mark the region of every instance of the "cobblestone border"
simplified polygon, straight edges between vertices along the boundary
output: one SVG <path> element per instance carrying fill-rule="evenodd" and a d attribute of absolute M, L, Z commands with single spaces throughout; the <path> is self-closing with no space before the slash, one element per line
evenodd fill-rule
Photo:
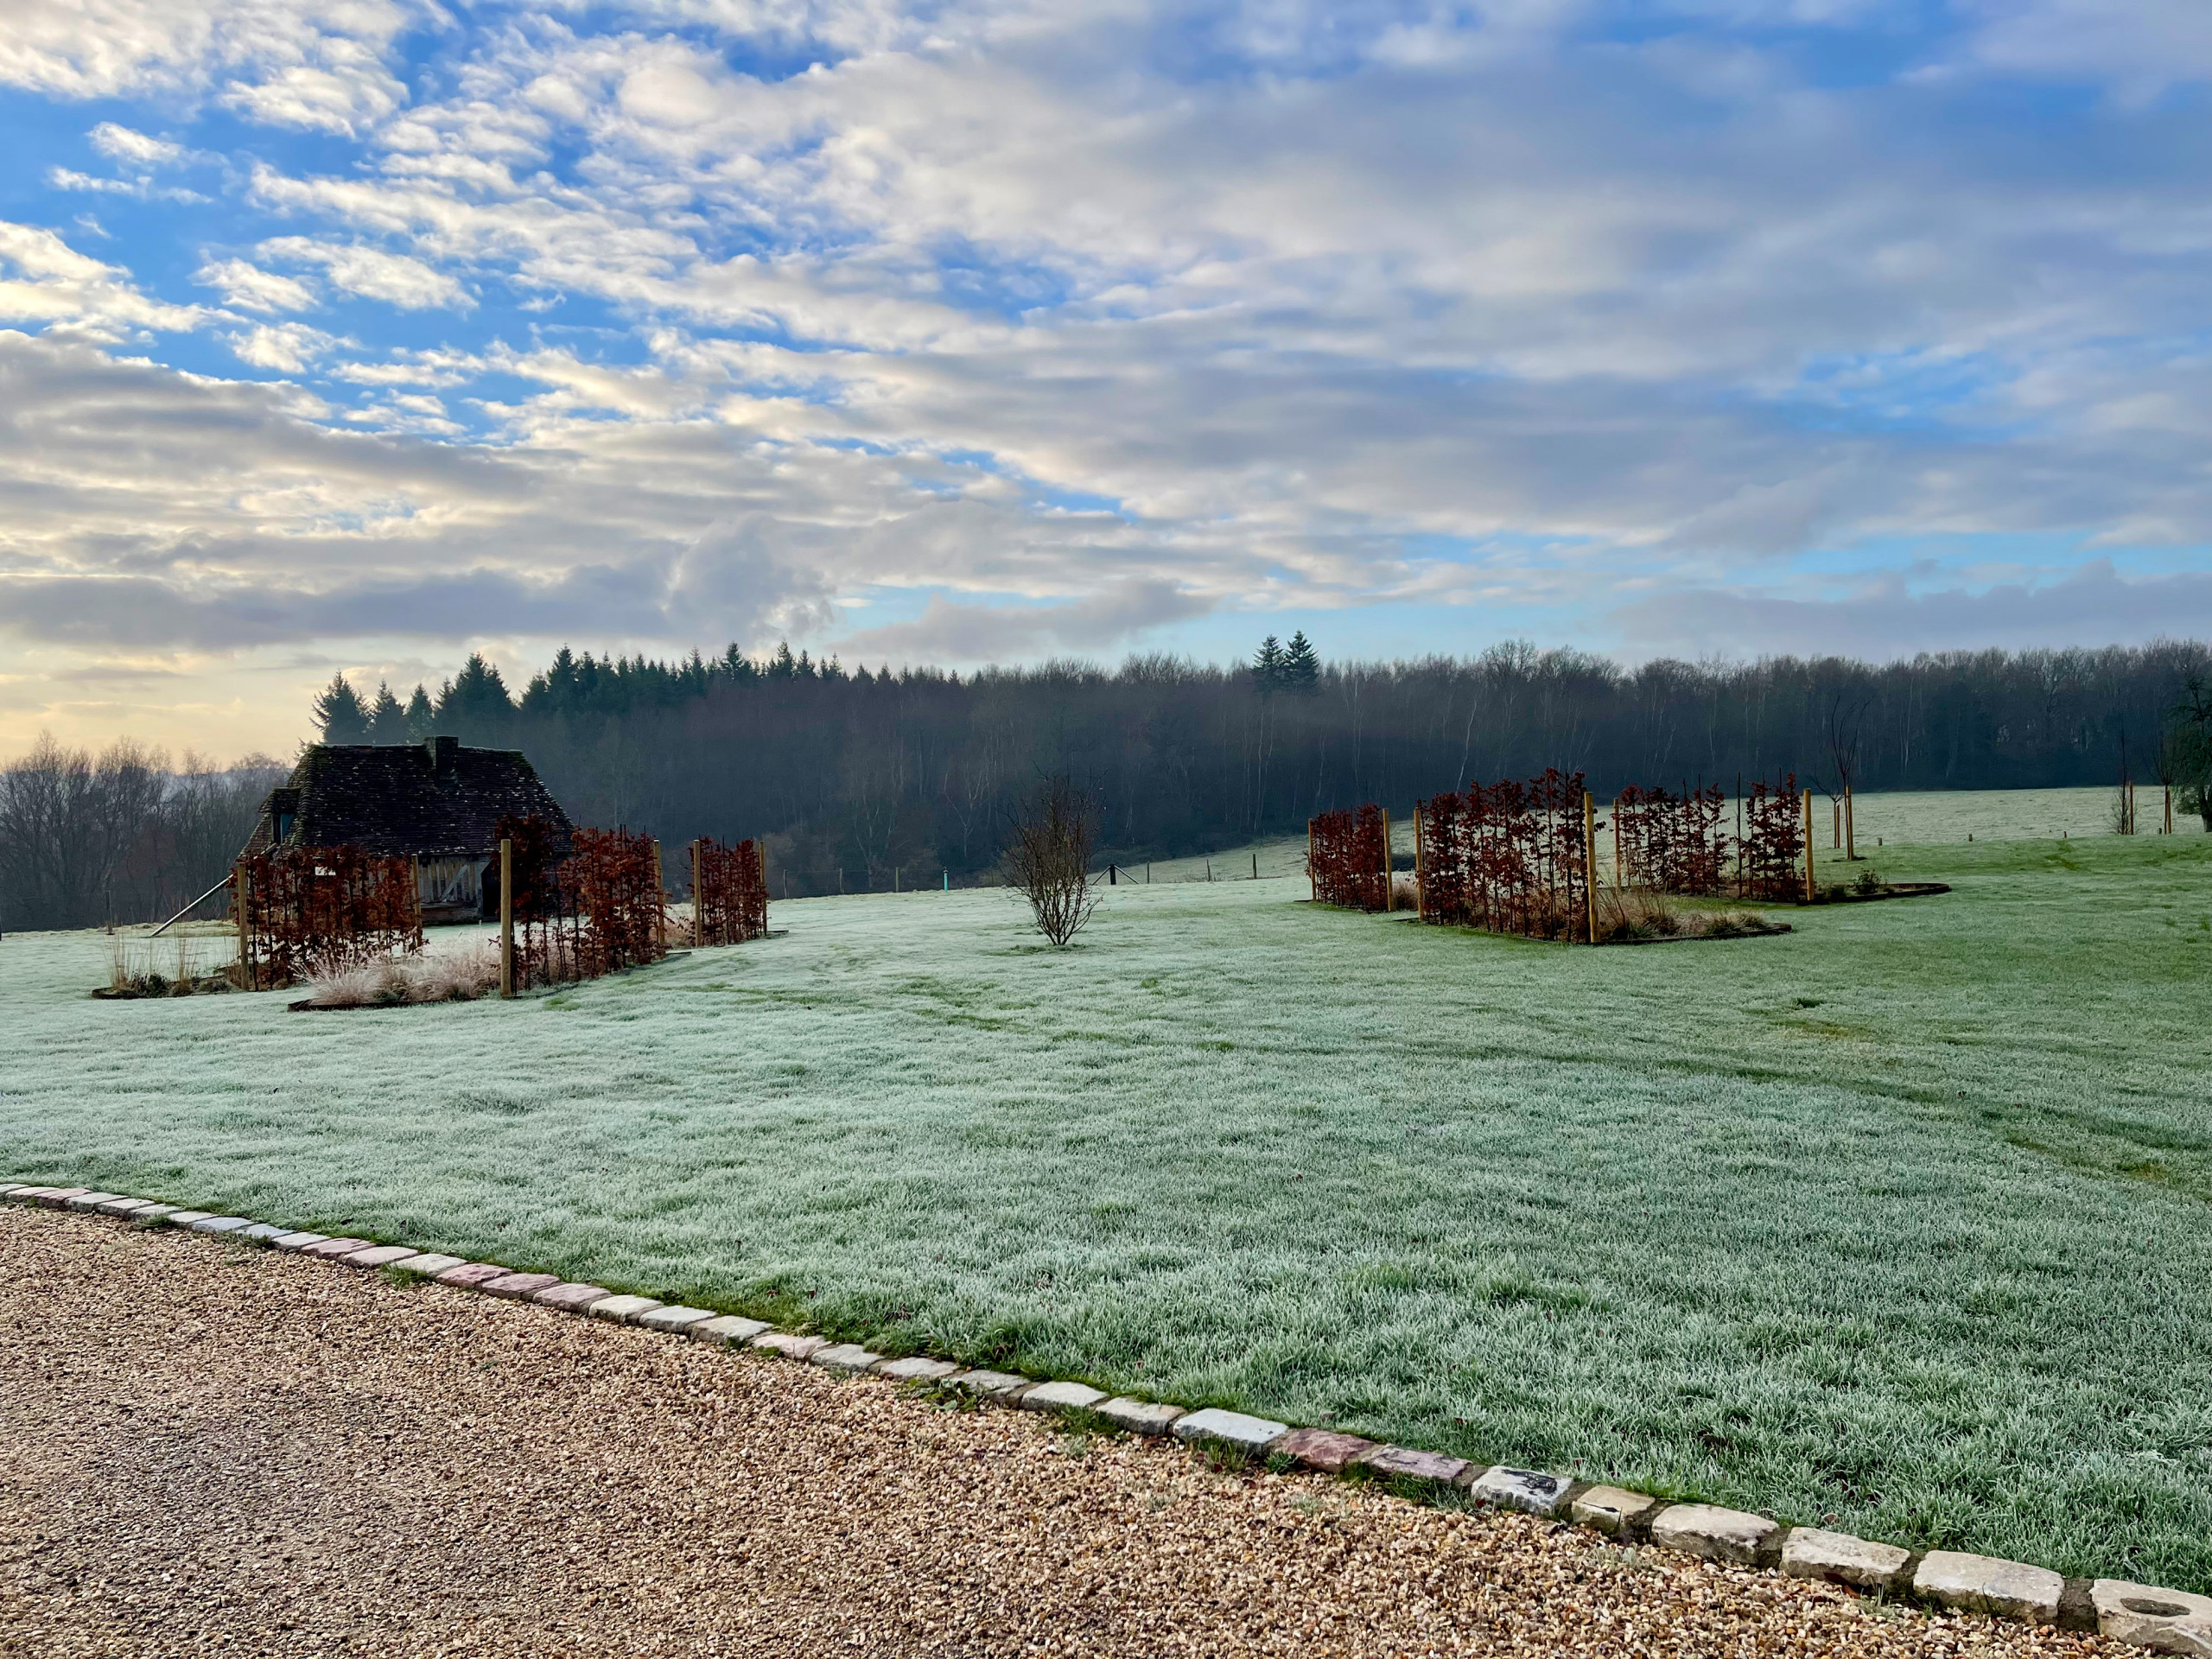
<path fill-rule="evenodd" d="M 559 1280 L 558 1276 L 353 1237 L 337 1237 L 91 1189 L 0 1183 L 0 1201 L 97 1215 L 244 1241 L 368 1270 L 379 1268 L 721 1346 L 751 1348 L 846 1374 L 869 1374 L 1020 1409 L 1088 1414 L 1121 1428 L 1334 1475 L 1361 1470 L 1411 1489 L 1462 1493 L 1479 1503 L 1578 1523 L 1617 1539 L 1956 1611 L 2100 1634 L 2156 1652 L 2212 1656 L 2212 1597 L 2111 1580 L 2069 1579 L 2044 1567 L 1959 1552 L 1922 1552 L 1702 1503 L 1675 1503 L 1623 1488 L 1465 1460 L 1217 1408 L 1195 1409 L 1105 1392 L 1076 1381 L 1046 1381 L 923 1357 L 888 1358 L 861 1345 L 775 1328 L 765 1322 Z"/>

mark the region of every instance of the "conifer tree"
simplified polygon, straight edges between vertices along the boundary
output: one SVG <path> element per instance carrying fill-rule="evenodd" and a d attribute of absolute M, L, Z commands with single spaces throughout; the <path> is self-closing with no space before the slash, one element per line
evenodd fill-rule
<path fill-rule="evenodd" d="M 1283 662 L 1281 648 L 1277 636 L 1267 635 L 1253 661 L 1252 671 L 1256 688 L 1262 697 L 1268 696 L 1280 688 L 1282 681 Z"/>
<path fill-rule="evenodd" d="M 368 741 L 378 745 L 404 745 L 408 740 L 406 712 L 385 681 L 379 681 L 378 691 L 368 715 Z"/>
<path fill-rule="evenodd" d="M 315 701 L 312 712 L 322 732 L 322 741 L 328 744 L 353 745 L 366 743 L 370 739 L 369 713 L 341 671 Z"/>
<path fill-rule="evenodd" d="M 407 705 L 405 714 L 405 731 L 409 740 L 416 742 L 427 741 L 435 733 L 435 712 L 425 686 L 418 682 Z"/>
<path fill-rule="evenodd" d="M 1319 662 L 1313 647 L 1301 629 L 1294 632 L 1282 654 L 1280 664 L 1280 683 L 1285 690 L 1301 695 L 1313 695 L 1318 690 Z"/>

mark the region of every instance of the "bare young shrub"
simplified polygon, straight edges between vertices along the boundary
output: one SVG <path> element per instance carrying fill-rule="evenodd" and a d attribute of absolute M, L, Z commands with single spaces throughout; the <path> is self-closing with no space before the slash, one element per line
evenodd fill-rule
<path fill-rule="evenodd" d="M 1055 775 L 1033 793 L 1013 820 L 1011 838 L 1001 861 L 1006 880 L 1029 902 L 1037 927 L 1055 947 L 1065 946 L 1087 923 L 1098 899 L 1089 873 L 1095 838 L 1096 815 L 1092 802 L 1064 775 Z"/>

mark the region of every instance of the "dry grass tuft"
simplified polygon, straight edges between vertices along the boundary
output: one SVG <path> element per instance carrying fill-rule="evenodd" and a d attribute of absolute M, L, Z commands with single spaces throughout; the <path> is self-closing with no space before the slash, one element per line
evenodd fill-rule
<path fill-rule="evenodd" d="M 476 1000 L 498 988 L 499 959 L 496 947 L 486 942 L 464 950 L 391 957 L 310 976 L 306 1003 L 318 1008 L 383 1007 Z"/>

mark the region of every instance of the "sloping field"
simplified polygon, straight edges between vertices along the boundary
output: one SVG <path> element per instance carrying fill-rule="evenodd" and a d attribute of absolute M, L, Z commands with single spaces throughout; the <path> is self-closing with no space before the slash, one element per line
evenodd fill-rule
<path fill-rule="evenodd" d="M 1948 1545 L 2175 1586 L 2212 1590 L 2212 838 L 2180 836 L 1884 848 L 1884 875 L 1954 882 L 1950 896 L 1795 913 L 1786 938 L 1596 951 L 1491 938 L 1304 906 L 1302 880 L 1114 887 L 1078 950 L 1044 950 L 1006 894 L 976 891 L 778 904 L 779 937 L 521 1004 L 291 1015 L 278 994 L 103 1004 L 110 944 L 97 935 L 15 937 L 0 944 L 0 1168 L 501 1259 L 726 1306 L 810 1318 L 829 1331 L 1345 1427 L 1464 1455 L 1604 1475 L 1902 1541 Z"/>

